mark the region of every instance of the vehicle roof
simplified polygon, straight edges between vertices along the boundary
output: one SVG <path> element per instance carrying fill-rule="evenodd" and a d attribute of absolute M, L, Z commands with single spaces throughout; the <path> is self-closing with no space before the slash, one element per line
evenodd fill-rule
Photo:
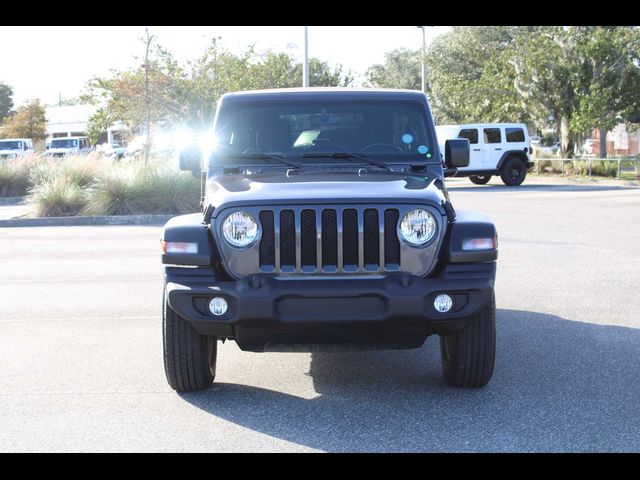
<path fill-rule="evenodd" d="M 362 88 L 340 87 L 311 87 L 307 88 L 289 88 L 232 92 L 225 94 L 222 98 L 225 102 L 238 100 L 247 101 L 288 100 L 295 100 L 303 98 L 311 99 L 395 99 L 424 101 L 427 98 L 423 92 L 414 90 L 397 89 Z"/>
<path fill-rule="evenodd" d="M 27 138 L 2 138 L 4 139 L 0 139 L 0 142 L 11 141 L 30 141 L 33 139 Z"/>
<path fill-rule="evenodd" d="M 518 127 L 522 127 L 526 129 L 526 125 L 523 123 L 509 123 L 503 122 L 501 123 L 497 122 L 492 123 L 484 123 L 462 124 L 456 124 L 436 125 L 436 127 L 454 127 L 477 128 L 483 128 L 487 127 L 491 128 L 492 127 L 496 128 L 503 127 L 512 127 L 510 126 Z"/>

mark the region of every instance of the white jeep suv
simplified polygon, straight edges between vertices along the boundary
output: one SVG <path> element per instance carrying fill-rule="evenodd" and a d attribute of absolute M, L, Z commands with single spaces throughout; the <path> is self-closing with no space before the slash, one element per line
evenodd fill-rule
<path fill-rule="evenodd" d="M 16 138 L 14 139 L 4 139 L 0 140 L 0 159 L 13 159 L 33 152 L 33 144 L 32 139 L 26 138 Z"/>
<path fill-rule="evenodd" d="M 436 126 L 438 141 L 442 149 L 446 140 L 454 138 L 467 138 L 470 143 L 470 161 L 468 167 L 458 168 L 455 177 L 469 176 L 472 182 L 479 185 L 486 184 L 493 175 L 500 175 L 503 182 L 509 186 L 518 186 L 524 181 L 527 171 L 534 165 L 529 156 L 532 152 L 529 134 L 525 124 L 517 123 L 488 123 L 483 124 L 445 125 Z"/>

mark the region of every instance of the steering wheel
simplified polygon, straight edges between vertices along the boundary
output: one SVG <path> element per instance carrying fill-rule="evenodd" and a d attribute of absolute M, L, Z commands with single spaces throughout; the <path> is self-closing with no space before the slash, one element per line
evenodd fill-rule
<path fill-rule="evenodd" d="M 375 144 L 371 144 L 367 145 L 361 149 L 361 152 L 365 152 L 371 149 L 378 148 L 382 147 L 383 149 L 392 150 L 395 152 L 400 152 L 402 153 L 403 151 L 399 146 L 388 143 L 373 143 Z"/>

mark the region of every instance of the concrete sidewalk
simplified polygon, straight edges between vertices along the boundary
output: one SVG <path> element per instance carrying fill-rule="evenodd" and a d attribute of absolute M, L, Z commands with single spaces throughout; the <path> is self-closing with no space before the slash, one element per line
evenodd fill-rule
<path fill-rule="evenodd" d="M 28 215 L 30 207 L 26 203 L 24 197 L 14 197 L 16 198 L 4 199 L 0 204 L 0 220 L 6 220 L 10 219 L 23 217 Z"/>

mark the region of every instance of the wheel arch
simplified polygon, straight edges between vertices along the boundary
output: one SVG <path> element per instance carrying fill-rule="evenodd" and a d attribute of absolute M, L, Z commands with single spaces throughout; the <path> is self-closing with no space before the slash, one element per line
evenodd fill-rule
<path fill-rule="evenodd" d="M 496 168 L 499 172 L 501 170 L 503 165 L 509 157 L 514 156 L 518 157 L 526 164 L 529 160 L 526 154 L 523 150 L 511 150 L 504 152 L 499 161 Z"/>

